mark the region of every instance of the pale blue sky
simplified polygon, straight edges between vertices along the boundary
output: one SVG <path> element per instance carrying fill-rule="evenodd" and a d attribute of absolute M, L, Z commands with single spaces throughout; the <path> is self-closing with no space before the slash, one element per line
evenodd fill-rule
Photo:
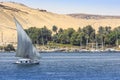
<path fill-rule="evenodd" d="M 120 15 L 120 0 L 0 0 L 1 1 L 12 1 L 22 3 L 30 7 L 36 8 L 45 9 L 51 12 L 62 14 L 75 13 L 84 13 L 93 14 L 108 15 Z"/>

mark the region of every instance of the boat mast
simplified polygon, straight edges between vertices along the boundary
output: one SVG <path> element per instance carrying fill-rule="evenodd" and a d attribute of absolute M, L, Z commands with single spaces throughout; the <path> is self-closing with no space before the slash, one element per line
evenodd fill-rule
<path fill-rule="evenodd" d="M 42 44 L 44 47 L 44 43 L 43 34 L 43 29 L 41 29 L 41 33 L 42 39 Z"/>
<path fill-rule="evenodd" d="M 104 44 L 103 35 L 102 38 L 102 50 L 104 50 Z"/>
<path fill-rule="evenodd" d="M 98 45 L 97 38 L 95 35 L 96 41 L 96 51 L 98 49 Z"/>
<path fill-rule="evenodd" d="M 118 35 L 116 30 L 116 44 L 118 47 Z"/>

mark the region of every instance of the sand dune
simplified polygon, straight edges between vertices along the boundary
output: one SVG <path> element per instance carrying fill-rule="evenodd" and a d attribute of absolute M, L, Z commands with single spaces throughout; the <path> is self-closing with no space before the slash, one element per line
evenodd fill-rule
<path fill-rule="evenodd" d="M 7 43 L 16 42 L 17 40 L 16 32 L 15 28 L 16 30 L 15 24 L 13 18 L 12 14 L 13 15 L 14 15 L 23 26 L 25 29 L 31 27 L 35 27 L 33 26 L 40 28 L 44 26 L 47 26 L 47 28 L 52 29 L 52 26 L 55 25 L 59 28 L 63 28 L 64 29 L 72 27 L 73 28 L 76 30 L 79 28 L 77 27 L 83 27 L 87 25 L 91 25 L 97 30 L 99 26 L 111 26 L 113 28 L 119 26 L 120 26 L 120 19 L 101 19 L 97 20 L 93 19 L 85 20 L 87 19 L 77 19 L 67 15 L 52 13 L 53 12 L 48 12 L 44 10 L 34 9 L 26 6 L 22 4 L 10 2 L 1 2 L 0 5 L 0 44 L 1 42 L 3 43 Z M 3 38 L 3 42 L 2 40 Z"/>

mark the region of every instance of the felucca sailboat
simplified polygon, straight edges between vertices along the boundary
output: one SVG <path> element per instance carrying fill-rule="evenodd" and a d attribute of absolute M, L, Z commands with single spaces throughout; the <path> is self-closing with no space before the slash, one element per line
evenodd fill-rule
<path fill-rule="evenodd" d="M 17 46 L 16 57 L 20 57 L 20 59 L 19 59 L 14 63 L 19 64 L 39 64 L 39 61 L 40 55 L 37 51 L 35 47 L 33 46 L 32 42 L 24 30 L 22 26 L 15 17 L 14 20 L 16 25 L 17 31 L 17 39 L 18 45 Z"/>

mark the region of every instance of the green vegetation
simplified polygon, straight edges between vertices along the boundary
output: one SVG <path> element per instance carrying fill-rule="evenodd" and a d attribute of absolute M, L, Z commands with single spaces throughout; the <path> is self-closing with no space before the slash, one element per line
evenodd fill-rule
<path fill-rule="evenodd" d="M 32 40 L 33 44 L 47 44 L 49 40 L 50 42 L 51 40 L 52 35 L 51 37 L 52 32 L 45 27 L 47 26 L 42 27 L 44 28 L 40 28 L 32 27 L 30 28 L 25 30 L 28 35 L 29 35 Z"/>
<path fill-rule="evenodd" d="M 0 50 L 3 50 L 5 48 L 2 46 L 0 46 Z"/>
<path fill-rule="evenodd" d="M 12 44 L 8 44 L 5 48 L 4 46 L 4 50 L 7 51 L 15 51 L 15 50 Z"/>
<path fill-rule="evenodd" d="M 58 30 L 57 26 L 54 25 L 52 28 L 53 32 L 56 32 L 57 35 L 57 28 Z"/>
<path fill-rule="evenodd" d="M 99 46 L 102 45 L 106 46 L 111 47 L 117 46 L 120 42 L 120 26 L 112 30 L 110 26 L 105 26 L 107 27 L 100 26 L 98 30 L 99 31 L 95 31 L 95 29 L 90 25 L 88 25 L 82 28 L 78 28 L 78 29 L 76 32 L 73 28 L 63 29 L 62 28 L 58 29 L 58 27 L 54 25 L 52 28 L 52 30 L 47 29 L 45 25 L 43 28 L 38 28 L 32 27 L 28 29 L 25 30 L 27 33 L 31 38 L 33 43 L 36 44 L 48 44 L 48 41 L 50 45 L 50 43 L 61 44 L 73 45 L 78 46 L 86 46 L 90 44 L 95 44 L 96 42 Z M 52 32 L 53 30 L 54 34 L 52 36 Z"/>

